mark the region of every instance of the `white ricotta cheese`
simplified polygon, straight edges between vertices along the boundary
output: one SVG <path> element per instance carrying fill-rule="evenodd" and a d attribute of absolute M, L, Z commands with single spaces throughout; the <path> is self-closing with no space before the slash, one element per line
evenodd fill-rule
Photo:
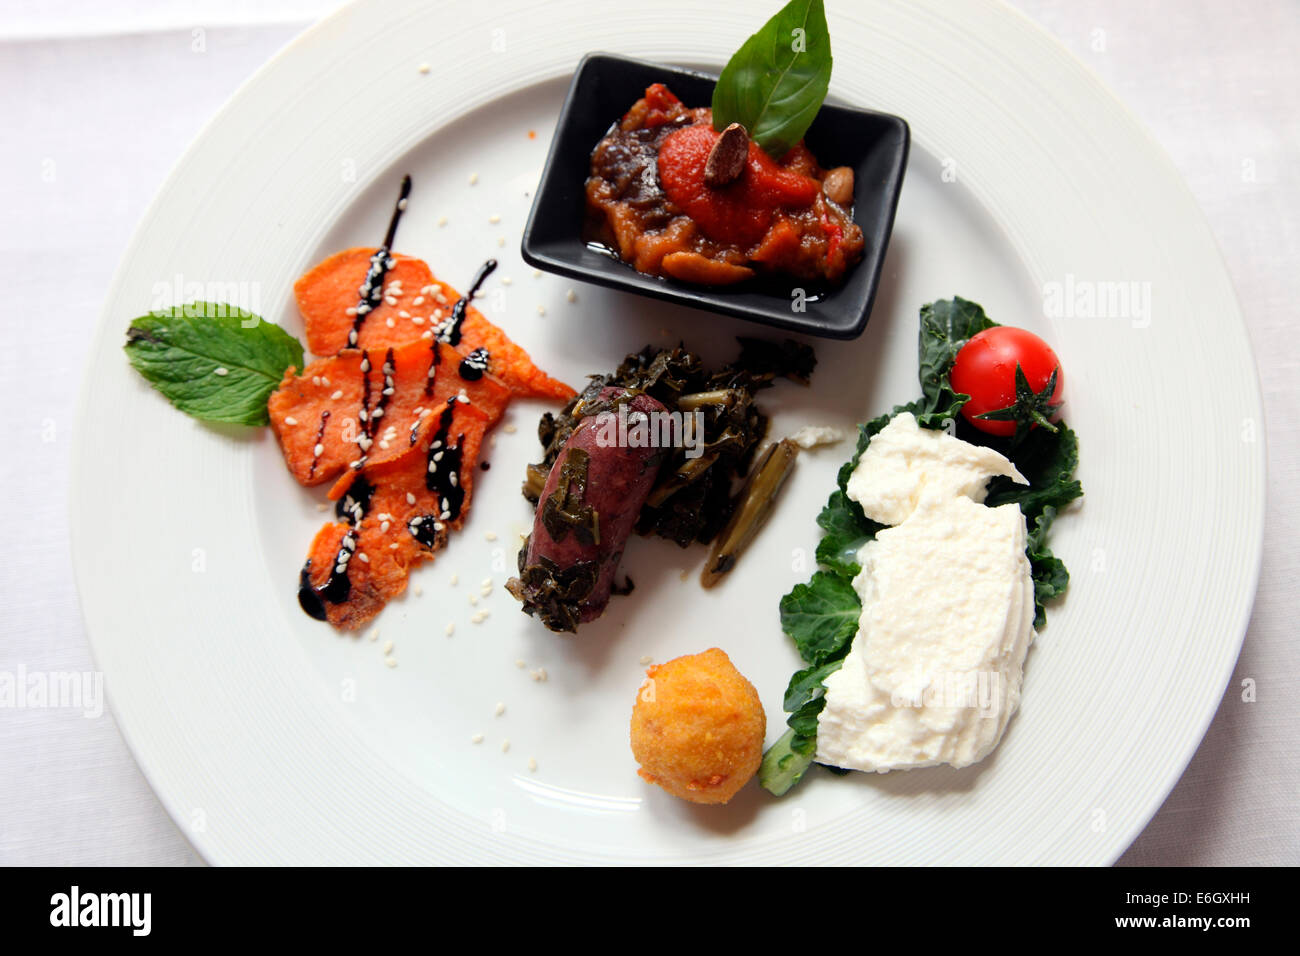
<path fill-rule="evenodd" d="M 833 426 L 815 425 L 806 425 L 799 428 L 790 438 L 801 448 L 807 450 L 823 445 L 835 444 L 841 441 L 845 433 L 840 429 Z"/>
<path fill-rule="evenodd" d="M 963 767 L 983 759 L 997 744 L 1019 704 L 1023 662 L 1033 636 L 1034 603 L 1023 514 L 1014 503 L 993 508 L 983 505 L 987 479 L 998 474 L 1026 483 L 1005 456 L 937 431 L 920 428 L 912 414 L 902 413 L 873 438 L 848 483 L 848 493 L 871 519 L 890 525 L 858 552 L 862 571 L 853 583 L 863 600 L 859 628 L 842 668 L 827 678 L 826 705 L 819 719 L 817 761 L 844 768 L 880 772 L 942 764 Z"/>

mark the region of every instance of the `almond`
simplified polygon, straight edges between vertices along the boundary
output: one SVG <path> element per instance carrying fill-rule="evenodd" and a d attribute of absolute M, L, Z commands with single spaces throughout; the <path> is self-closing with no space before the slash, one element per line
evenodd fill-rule
<path fill-rule="evenodd" d="M 707 158 L 704 174 L 704 181 L 707 186 L 717 188 L 735 181 L 744 171 L 748 156 L 749 136 L 744 126 L 738 123 L 732 123 L 723 130 Z"/>
<path fill-rule="evenodd" d="M 854 170 L 847 166 L 841 166 L 827 172 L 823 180 L 823 191 L 828 198 L 840 206 L 848 207 L 852 204 L 854 188 Z"/>

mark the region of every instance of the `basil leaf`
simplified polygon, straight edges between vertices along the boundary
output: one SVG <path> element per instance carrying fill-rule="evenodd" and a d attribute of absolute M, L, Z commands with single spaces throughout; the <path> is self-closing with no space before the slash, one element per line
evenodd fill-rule
<path fill-rule="evenodd" d="M 267 400 L 290 366 L 303 367 L 303 348 L 297 340 L 276 325 L 239 308 L 218 303 L 196 302 L 136 318 L 129 326 L 124 348 L 131 365 L 178 409 L 200 420 L 258 426 L 268 424 Z"/>
<path fill-rule="evenodd" d="M 832 66 L 830 39 L 822 0 L 791 0 L 735 52 L 721 74 L 712 98 L 714 128 L 720 131 L 733 122 L 743 124 L 753 140 L 769 154 L 778 159 L 803 138 L 827 94 Z"/>

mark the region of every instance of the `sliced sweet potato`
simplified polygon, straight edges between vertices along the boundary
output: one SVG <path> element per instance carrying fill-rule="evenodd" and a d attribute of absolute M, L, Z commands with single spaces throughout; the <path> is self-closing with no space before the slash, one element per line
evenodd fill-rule
<path fill-rule="evenodd" d="M 480 348 L 487 349 L 489 357 L 488 371 L 503 381 L 513 393 L 522 397 L 549 399 L 565 403 L 576 395 L 575 389 L 551 377 L 534 364 L 527 352 L 515 343 L 498 327 L 489 321 L 474 306 L 468 306 L 461 328 L 462 335 L 459 347 L 465 353 Z"/>
<path fill-rule="evenodd" d="M 294 287 L 295 299 L 304 318 L 307 346 L 315 355 L 332 356 L 349 346 L 349 336 L 355 321 L 355 311 L 375 248 L 353 247 L 329 256 L 298 279 Z M 403 345 L 418 338 L 431 327 L 430 316 L 437 303 L 420 292 L 434 281 L 431 271 L 423 260 L 393 252 L 394 265 L 389 269 L 384 281 L 385 299 L 363 318 L 355 346 L 359 348 L 383 348 Z"/>
<path fill-rule="evenodd" d="M 435 278 L 423 260 L 393 253 L 394 264 L 385 279 L 385 292 L 392 292 L 360 322 L 356 347 L 372 349 L 401 347 L 425 335 L 450 318 L 461 293 Z M 348 347 L 360 293 L 375 248 L 356 247 L 334 254 L 308 271 L 295 283 L 295 297 L 304 318 L 308 348 L 317 355 L 334 355 Z M 471 305 L 466 310 L 456 347 L 463 356 L 481 347 L 489 351 L 488 371 L 502 380 L 516 395 L 566 401 L 576 393 L 568 386 L 549 377 L 533 363 L 527 353 Z"/>
<path fill-rule="evenodd" d="M 324 526 L 314 540 L 301 584 L 300 599 L 304 608 L 342 629 L 360 629 L 405 588 L 410 570 L 445 547 L 449 532 L 462 526 L 467 516 L 481 442 L 490 423 L 488 416 L 472 404 L 453 399 L 423 416 L 415 429 L 416 440 L 399 453 L 345 473 L 330 491 L 330 497 L 340 501 L 340 520 Z M 347 580 L 346 594 L 330 595 L 331 575 L 338 577 L 340 565 Z M 447 501 L 443 492 L 450 486 L 461 490 L 461 501 Z M 352 550 L 343 546 L 348 537 Z"/>
<path fill-rule="evenodd" d="M 450 347 L 425 339 L 391 351 L 392 395 L 386 395 L 384 367 L 390 351 L 349 350 L 338 356 L 313 362 L 299 376 L 292 368 L 267 402 L 271 423 L 292 476 L 302 484 L 311 486 L 331 480 L 363 458 L 380 460 L 410 444 L 412 431 L 421 411 L 433 409 L 463 391 L 475 408 L 487 416 L 490 424 L 498 420 L 510 398 L 510 391 L 491 375 L 467 379 L 460 374 L 460 355 Z M 434 372 L 430 389 L 430 369 Z"/>

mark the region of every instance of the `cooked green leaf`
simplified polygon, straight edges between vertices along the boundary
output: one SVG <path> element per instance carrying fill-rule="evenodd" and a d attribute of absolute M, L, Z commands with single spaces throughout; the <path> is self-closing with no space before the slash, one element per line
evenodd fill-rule
<path fill-rule="evenodd" d="M 125 350 L 131 365 L 178 409 L 204 421 L 257 425 L 268 424 L 267 399 L 290 366 L 302 367 L 304 350 L 298 341 L 279 327 L 237 307 L 216 303 L 197 302 L 136 318 L 129 326 Z"/>
<path fill-rule="evenodd" d="M 995 325 L 976 303 L 956 297 L 922 307 L 919 340 L 920 379 L 924 396 L 860 426 L 854 455 L 838 471 L 838 485 L 817 519 L 825 533 L 816 550 L 820 569 L 807 585 L 799 585 L 781 601 L 782 625 L 810 666 L 796 673 L 789 683 L 784 704 L 790 729 L 764 756 L 759 782 L 774 795 L 782 795 L 800 781 L 815 755 L 818 721 L 825 704 L 824 678 L 841 666 L 856 631 L 861 606 L 851 581 L 860 572 L 857 550 L 880 530 L 847 495 L 847 483 L 872 438 L 903 410 L 913 413 L 922 427 L 969 429 L 967 440 L 992 447 L 1009 457 L 1030 484 L 1021 486 L 1004 477 L 991 480 L 986 501 L 991 507 L 1015 501 L 1024 514 L 1029 531 L 1026 550 L 1031 567 L 1035 601 L 1035 629 L 1045 625 L 1044 603 L 1065 593 L 1069 582 L 1068 570 L 1045 544 L 1058 509 L 1083 494 L 1081 485 L 1073 476 L 1078 463 L 1077 435 L 1061 421 L 1055 434 L 1043 428 L 1033 429 L 1016 448 L 1009 441 L 967 428 L 958 415 L 969 397 L 951 390 L 949 376 L 956 354 L 971 336 Z"/>
<path fill-rule="evenodd" d="M 796 741 L 797 735 L 794 730 L 788 730 L 764 755 L 758 774 L 760 785 L 775 796 L 781 796 L 800 781 L 813 760 L 814 753 L 812 749 L 795 750 L 793 745 Z"/>
<path fill-rule="evenodd" d="M 832 659 L 845 648 L 857 629 L 861 608 L 860 600 L 850 581 L 829 572 L 817 571 L 807 585 L 799 584 L 780 601 L 781 627 L 794 641 L 802 657 L 811 664 L 820 665 Z"/>
<path fill-rule="evenodd" d="M 791 0 L 733 55 L 719 77 L 712 99 L 714 128 L 720 131 L 733 122 L 742 124 L 755 142 L 771 156 L 779 158 L 802 138 L 818 112 L 827 93 L 832 67 L 831 44 L 822 0 Z"/>
<path fill-rule="evenodd" d="M 1028 485 L 1015 484 L 1010 478 L 998 477 L 990 482 L 986 503 L 992 506 L 1013 502 L 1018 503 L 1030 524 L 1048 507 L 1061 508 L 1082 495 L 1081 483 L 1073 478 L 1078 462 L 1078 437 L 1063 421 L 1055 434 L 1042 429 L 1034 429 L 1019 447 L 1006 452 L 1021 473 L 1029 481 Z"/>
<path fill-rule="evenodd" d="M 920 312 L 919 343 L 919 375 L 923 398 L 920 403 L 922 412 L 934 421 L 922 422 L 927 427 L 943 427 L 943 418 L 955 419 L 956 414 L 970 397 L 951 390 L 949 375 L 957 353 L 973 335 L 996 324 L 989 319 L 978 304 L 957 296 L 950 300 L 940 300 L 923 306 Z"/>
<path fill-rule="evenodd" d="M 819 542 L 816 551 L 818 563 L 842 576 L 850 578 L 854 577 L 860 569 L 856 553 L 882 526 L 867 518 L 858 504 L 850 500 L 842 490 L 836 489 L 817 518 L 817 523 L 826 533 Z"/>

